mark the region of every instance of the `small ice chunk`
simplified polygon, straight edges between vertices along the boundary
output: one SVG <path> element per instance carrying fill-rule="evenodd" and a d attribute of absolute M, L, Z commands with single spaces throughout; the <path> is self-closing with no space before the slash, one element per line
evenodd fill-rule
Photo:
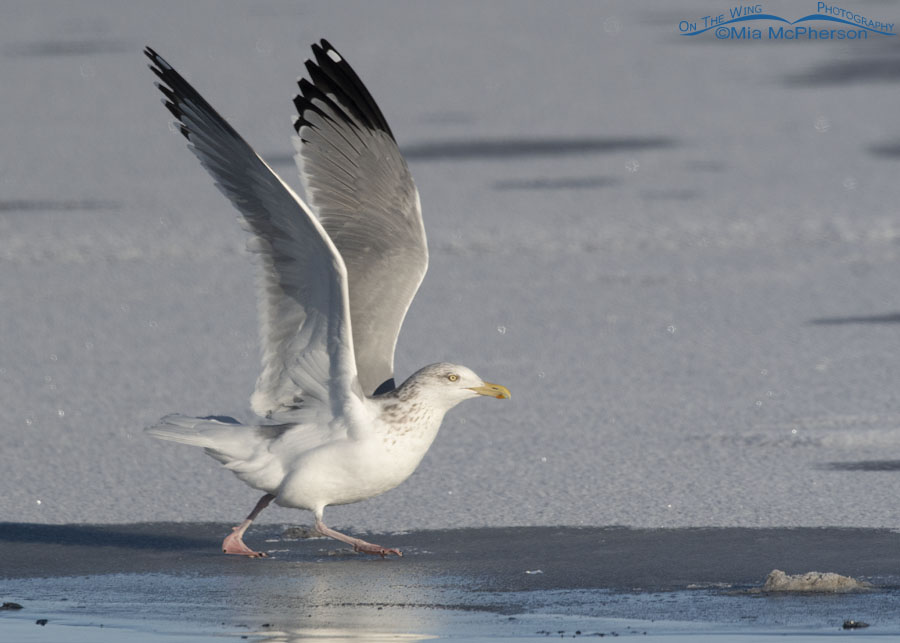
<path fill-rule="evenodd" d="M 525 574 L 530 575 L 543 574 L 543 572 L 540 568 L 535 570 L 527 570 L 526 569 Z"/>
<path fill-rule="evenodd" d="M 838 593 L 856 591 L 872 588 L 870 584 L 847 576 L 843 576 L 835 573 L 810 572 L 803 574 L 789 575 L 782 571 L 775 569 L 767 576 L 762 592 L 809 592 Z"/>

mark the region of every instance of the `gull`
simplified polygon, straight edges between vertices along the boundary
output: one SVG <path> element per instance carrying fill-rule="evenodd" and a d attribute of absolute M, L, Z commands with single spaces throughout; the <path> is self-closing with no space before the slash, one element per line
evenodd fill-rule
<path fill-rule="evenodd" d="M 257 254 L 261 270 L 258 291 L 262 370 L 251 398 L 251 409 L 266 421 L 254 426 L 241 425 L 231 418 L 170 415 L 145 431 L 155 437 L 201 447 L 248 485 L 264 492 L 252 511 L 222 542 L 224 553 L 263 557 L 244 543 L 243 534 L 269 503 L 312 511 L 319 533 L 351 545 L 354 550 L 383 557 L 402 552 L 346 535 L 323 524 L 324 507 L 361 501 L 395 488 L 413 473 L 436 437 L 446 412 L 464 400 L 481 396 L 510 399 L 508 388 L 485 381 L 465 366 L 439 362 L 420 369 L 397 387 L 394 381 L 394 351 L 402 322 L 427 270 L 428 254 L 418 191 L 381 110 L 348 62 L 324 39 L 312 46 L 314 57 L 304 63 L 309 77 L 298 80 L 295 155 L 309 207 L 179 73 L 149 46 L 145 50 L 168 109 L 193 152 L 240 214 L 239 220 L 250 234 L 249 249 Z"/>

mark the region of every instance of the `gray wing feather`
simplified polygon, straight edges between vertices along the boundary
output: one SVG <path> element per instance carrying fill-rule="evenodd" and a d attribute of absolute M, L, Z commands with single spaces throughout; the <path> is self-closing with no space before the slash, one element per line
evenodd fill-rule
<path fill-rule="evenodd" d="M 297 162 L 309 202 L 343 258 L 348 272 L 350 308 L 359 381 L 366 394 L 392 387 L 394 352 L 402 322 L 427 270 L 428 255 L 418 193 L 406 163 L 379 108 L 353 70 L 325 39 L 312 47 L 316 61 L 306 61 L 310 79 L 299 80 L 301 93 L 294 99 L 299 115 L 295 123 Z"/>
<path fill-rule="evenodd" d="M 334 416 L 358 401 L 362 392 L 356 378 L 345 264 L 324 229 L 293 191 L 267 165 L 222 117 L 160 56 L 149 47 L 144 51 L 153 63 L 151 68 L 163 84 L 156 84 L 166 97 L 165 105 L 175 117 L 194 154 L 214 178 L 217 186 L 241 212 L 244 227 L 254 235 L 248 246 L 261 257 L 262 268 L 259 305 L 262 348 L 262 370 L 251 402 L 255 412 L 269 417 L 291 412 L 303 403 L 327 407 Z"/>

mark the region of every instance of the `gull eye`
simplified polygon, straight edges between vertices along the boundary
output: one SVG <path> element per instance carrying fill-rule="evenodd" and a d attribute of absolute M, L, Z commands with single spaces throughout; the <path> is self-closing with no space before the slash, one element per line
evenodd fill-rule
<path fill-rule="evenodd" d="M 449 381 L 454 382 L 456 382 L 459 378 L 459 376 L 455 374 L 450 374 L 447 376 Z"/>

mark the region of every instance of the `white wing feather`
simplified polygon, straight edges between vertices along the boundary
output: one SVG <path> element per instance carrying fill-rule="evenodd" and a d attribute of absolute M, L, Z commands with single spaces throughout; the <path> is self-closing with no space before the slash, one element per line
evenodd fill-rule
<path fill-rule="evenodd" d="M 403 320 L 427 269 L 428 255 L 418 193 L 407 166 L 379 107 L 351 67 L 326 40 L 312 47 L 316 60 L 305 63 L 310 79 L 299 80 L 301 93 L 294 99 L 299 115 L 295 123 L 298 168 L 310 203 L 343 258 L 348 272 L 350 307 L 359 380 L 366 395 L 393 388 L 394 349 Z"/>
<path fill-rule="evenodd" d="M 325 230 L 295 193 L 290 189 L 215 110 L 160 56 L 147 47 L 152 70 L 164 84 L 157 85 L 167 98 L 166 107 L 175 115 L 191 149 L 242 215 L 244 225 L 254 236 L 250 245 L 261 257 L 260 307 L 262 351 L 262 372 L 251 400 L 255 413 L 276 418 L 306 405 L 306 413 L 320 414 L 326 410 L 333 417 L 344 417 L 343 429 L 363 424 L 351 421 L 362 411 L 363 396 L 357 377 L 350 318 L 347 273 L 344 262 Z"/>

